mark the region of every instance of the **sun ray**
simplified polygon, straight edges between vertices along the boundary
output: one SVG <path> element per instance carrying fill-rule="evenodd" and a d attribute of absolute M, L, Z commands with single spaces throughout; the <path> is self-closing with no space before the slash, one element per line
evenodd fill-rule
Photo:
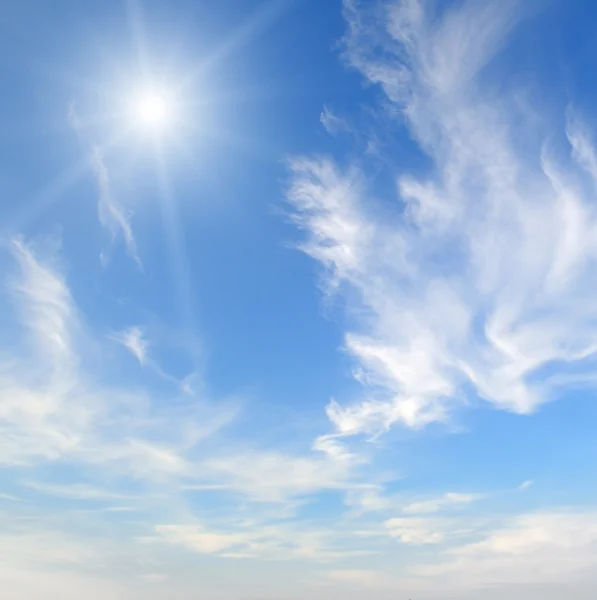
<path fill-rule="evenodd" d="M 167 245 L 175 293 L 176 308 L 180 316 L 183 326 L 189 331 L 195 331 L 195 314 L 193 306 L 194 291 L 192 287 L 189 262 L 184 231 L 181 225 L 178 213 L 178 208 L 167 171 L 166 161 L 163 149 L 158 139 L 155 145 L 155 153 L 156 157 L 160 209 L 162 215 L 163 229 Z"/>
<path fill-rule="evenodd" d="M 144 78 L 149 78 L 149 61 L 147 47 L 143 13 L 143 4 L 142 0 L 127 0 L 126 4 L 128 19 L 131 29 L 131 34 L 139 67 Z"/>
<path fill-rule="evenodd" d="M 215 50 L 192 69 L 180 83 L 180 90 L 184 92 L 194 87 L 197 81 L 208 72 L 220 64 L 227 58 L 245 46 L 274 22 L 295 0 L 271 0 L 261 5 L 226 38 L 222 42 Z"/>
<path fill-rule="evenodd" d="M 90 150 L 79 160 L 68 166 L 29 199 L 23 202 L 13 216 L 6 219 L 3 231 L 23 231 L 41 218 L 50 207 L 61 200 L 65 194 L 93 172 L 93 155 L 96 150 Z M 98 148 L 103 152 L 118 145 L 122 140 L 122 135 L 113 137 Z"/>

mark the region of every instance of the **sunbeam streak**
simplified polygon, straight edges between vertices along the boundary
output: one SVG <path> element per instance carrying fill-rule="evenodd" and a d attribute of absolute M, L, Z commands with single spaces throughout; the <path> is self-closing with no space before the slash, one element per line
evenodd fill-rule
<path fill-rule="evenodd" d="M 163 222 L 162 224 L 168 250 L 175 297 L 175 304 L 182 326 L 188 331 L 195 331 L 195 319 L 193 305 L 194 295 L 193 291 L 184 231 L 179 218 L 178 209 L 170 180 L 168 175 L 166 161 L 163 150 L 160 144 L 156 143 L 155 148 L 160 208 Z"/>

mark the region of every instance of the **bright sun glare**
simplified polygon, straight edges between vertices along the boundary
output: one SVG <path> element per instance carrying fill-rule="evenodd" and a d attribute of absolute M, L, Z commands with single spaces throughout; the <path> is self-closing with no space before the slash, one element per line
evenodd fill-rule
<path fill-rule="evenodd" d="M 133 107 L 134 118 L 138 126 L 145 129 L 149 129 L 153 131 L 162 130 L 167 126 L 172 117 L 172 112 L 173 108 L 169 100 L 165 94 L 159 91 L 153 90 L 145 90 L 138 94 L 134 100 Z"/>

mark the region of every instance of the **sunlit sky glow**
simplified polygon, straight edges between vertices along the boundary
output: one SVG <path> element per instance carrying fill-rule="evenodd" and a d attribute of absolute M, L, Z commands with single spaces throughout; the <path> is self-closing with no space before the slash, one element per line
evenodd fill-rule
<path fill-rule="evenodd" d="M 275 0 L 48 2 L 7 0 L 0 25 L 2 51 L 0 217 L 0 599 L 4 600 L 193 600 L 327 600 L 499 600 L 593 599 L 597 597 L 597 439 L 597 309 L 594 301 L 597 272 L 597 89 L 593 83 L 597 33 L 597 5 L 587 0 Z"/>
<path fill-rule="evenodd" d="M 159 130 L 167 127 L 173 115 L 172 113 L 174 109 L 167 95 L 164 91 L 157 89 L 150 88 L 144 89 L 136 93 L 132 102 L 131 101 L 133 118 L 138 122 L 139 127 Z"/>

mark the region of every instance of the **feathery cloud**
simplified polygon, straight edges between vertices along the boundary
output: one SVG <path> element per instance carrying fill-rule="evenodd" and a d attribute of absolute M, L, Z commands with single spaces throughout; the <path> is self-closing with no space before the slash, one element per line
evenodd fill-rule
<path fill-rule="evenodd" d="M 104 158 L 102 150 L 96 145 L 93 150 L 92 159 L 92 165 L 94 172 L 98 189 L 98 214 L 100 222 L 104 228 L 108 231 L 113 241 L 121 235 L 129 255 L 140 267 L 142 265 L 138 255 L 136 244 L 128 217 L 121 206 L 115 199 L 111 189 L 109 173 Z"/>
<path fill-rule="evenodd" d="M 39 263 L 34 253 L 22 240 L 17 238 L 12 241 L 11 248 L 13 256 L 21 270 L 12 280 L 12 291 L 24 324 L 33 338 L 40 353 L 57 368 L 66 369 L 72 367 L 76 361 L 72 348 L 72 338 L 77 321 L 77 315 L 68 289 L 64 281 L 57 272 Z"/>
<path fill-rule="evenodd" d="M 338 116 L 327 106 L 324 106 L 320 117 L 320 121 L 325 130 L 332 135 L 338 135 L 350 131 L 350 128 L 346 120 Z"/>
<path fill-rule="evenodd" d="M 133 326 L 114 336 L 114 339 L 120 343 L 131 352 L 132 355 L 138 360 L 139 364 L 143 366 L 146 362 L 150 345 L 144 334 L 143 330 L 137 326 Z"/>
<path fill-rule="evenodd" d="M 63 459 L 90 466 L 108 465 L 145 478 L 190 475 L 194 470 L 185 454 L 203 439 L 215 433 L 237 414 L 233 406 L 216 410 L 190 396 L 166 417 L 161 416 L 148 392 L 142 388 L 131 390 L 107 383 L 107 366 L 84 361 L 90 344 L 83 322 L 66 282 L 56 265 L 53 254 L 42 259 L 22 240 L 17 239 L 10 245 L 18 270 L 11 282 L 10 291 L 16 300 L 21 323 L 34 342 L 32 350 L 13 354 L 0 368 L 0 461 L 5 465 L 33 464 Z M 126 340 L 140 342 L 135 349 L 142 351 L 141 337 L 131 335 Z M 102 372 L 102 384 L 97 379 L 97 369 Z"/>
<path fill-rule="evenodd" d="M 129 218 L 121 205 L 116 199 L 111 189 L 110 175 L 107 167 L 102 147 L 97 144 L 91 144 L 90 163 L 98 190 L 98 216 L 100 224 L 109 232 L 112 242 L 121 235 L 127 251 L 130 257 L 141 267 L 141 262 L 138 254 L 135 240 Z M 83 142 L 83 134 L 81 120 L 78 114 L 75 103 L 71 102 L 68 108 L 67 119 L 70 127 Z M 101 255 L 102 261 L 106 261 L 106 256 L 103 250 Z"/>
<path fill-rule="evenodd" d="M 537 131 L 527 131 L 523 153 L 519 141 L 526 135 L 517 108 L 507 97 L 485 92 L 479 82 L 523 14 L 521 5 L 512 1 L 464 2 L 446 8 L 440 15 L 432 14 L 426 3 L 413 0 L 384 4 L 344 1 L 349 30 L 345 40 L 345 59 L 371 83 L 381 86 L 391 109 L 381 119 L 400 115 L 416 145 L 431 159 L 427 174 L 395 171 L 397 194 L 386 202 L 377 201 L 366 171 L 357 165 L 345 169 L 330 157 L 297 159 L 291 164 L 293 176 L 288 195 L 297 225 L 306 232 L 302 249 L 324 266 L 330 291 L 346 295 L 350 317 L 344 345 L 355 361 L 355 376 L 363 385 L 363 399 L 346 405 L 333 399 L 326 410 L 337 438 L 362 434 L 376 436 L 398 423 L 414 429 L 449 419 L 451 411 L 476 396 L 500 409 L 528 415 L 561 392 L 556 373 L 566 382 L 583 381 L 594 362 L 597 317 L 591 283 L 597 273 L 597 216 L 591 201 L 597 164 L 590 131 L 572 110 L 565 117 L 569 158 L 562 158 L 545 143 L 535 143 Z"/>

